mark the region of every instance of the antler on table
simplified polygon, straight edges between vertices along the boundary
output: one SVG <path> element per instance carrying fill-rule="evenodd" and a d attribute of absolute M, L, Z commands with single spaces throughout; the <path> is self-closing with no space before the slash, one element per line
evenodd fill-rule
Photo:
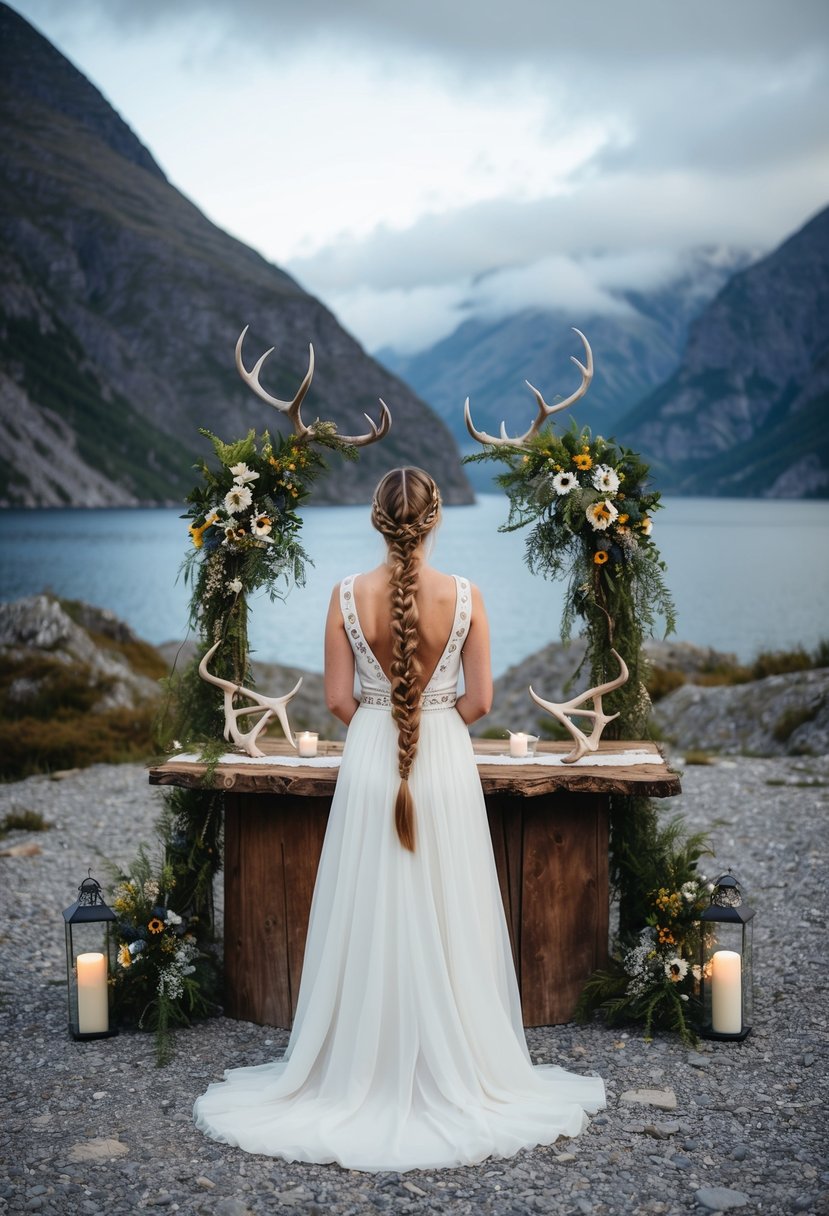
<path fill-rule="evenodd" d="M 313 379 L 315 362 L 313 345 L 309 345 L 309 367 L 292 402 L 283 401 L 270 395 L 261 385 L 259 377 L 264 362 L 273 351 L 273 347 L 266 351 L 257 361 L 251 371 L 247 370 L 242 359 L 242 346 L 249 327 L 245 326 L 237 341 L 235 351 L 236 366 L 242 379 L 259 398 L 288 416 L 298 437 L 312 439 L 315 434 L 315 425 L 305 426 L 301 416 L 301 405 Z M 339 436 L 343 442 L 356 447 L 366 446 L 381 439 L 389 432 L 392 420 L 390 410 L 384 401 L 380 399 L 382 410 L 379 426 L 366 414 L 371 430 L 367 434 L 356 436 Z"/>
<path fill-rule="evenodd" d="M 225 719 L 224 738 L 234 743 L 252 757 L 261 757 L 265 755 L 258 747 L 257 740 L 275 713 L 279 720 L 286 738 L 292 747 L 296 746 L 287 715 L 287 705 L 296 694 L 302 683 L 302 677 L 288 694 L 278 698 L 270 698 L 243 686 L 216 676 L 208 671 L 208 663 L 222 642 L 218 642 L 205 653 L 199 665 L 199 673 L 202 679 L 222 689 L 224 696 L 224 713 Z M 259 713 L 259 720 L 247 731 L 240 730 L 238 725 L 240 718 Z M 235 708 L 233 702 L 236 695 L 242 695 L 254 701 L 254 705 Z"/>
<path fill-rule="evenodd" d="M 540 391 L 527 381 L 526 382 L 536 399 L 539 409 L 538 415 L 524 434 L 513 438 L 508 436 L 504 422 L 501 423 L 500 437 L 495 437 L 474 428 L 471 416 L 469 398 L 465 400 L 464 413 L 467 428 L 472 437 L 482 444 L 499 447 L 504 446 L 515 448 L 521 448 L 533 437 L 537 434 L 541 426 L 550 416 L 569 407 L 586 394 L 593 377 L 593 357 L 590 345 L 584 334 L 574 327 L 574 331 L 581 339 L 584 345 L 586 362 L 582 363 L 576 356 L 570 356 L 571 360 L 580 370 L 582 377 L 581 385 L 566 399 L 552 406 L 546 403 Z"/>
<path fill-rule="evenodd" d="M 597 751 L 601 735 L 605 726 L 618 717 L 619 713 L 608 715 L 603 712 L 602 696 L 624 685 L 630 676 L 625 661 L 615 649 L 610 649 L 620 665 L 620 675 L 615 679 L 587 691 L 563 703 L 553 703 L 540 698 L 530 686 L 528 691 L 535 703 L 548 712 L 568 730 L 577 746 L 563 758 L 562 763 L 574 763 L 583 756 Z M 586 735 L 569 719 L 568 714 L 592 719 L 593 725 L 590 735 Z M 591 710 L 579 708 L 591 698 L 595 707 Z"/>

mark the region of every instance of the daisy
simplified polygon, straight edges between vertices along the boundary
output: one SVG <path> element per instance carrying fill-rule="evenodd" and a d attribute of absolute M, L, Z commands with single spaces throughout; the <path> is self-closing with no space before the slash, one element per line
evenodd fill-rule
<path fill-rule="evenodd" d="M 244 463 L 239 463 L 229 468 L 234 477 L 235 482 L 239 485 L 245 485 L 259 478 L 259 473 L 252 470 Z"/>
<path fill-rule="evenodd" d="M 684 883 L 683 883 L 680 889 L 681 894 L 686 901 L 690 903 L 696 902 L 697 894 L 697 885 L 694 880 L 690 880 Z"/>
<path fill-rule="evenodd" d="M 619 478 L 616 472 L 611 467 L 604 465 L 597 465 L 593 471 L 591 480 L 593 485 L 596 489 L 606 493 L 615 493 L 619 488 Z"/>
<path fill-rule="evenodd" d="M 272 520 L 265 514 L 260 512 L 251 516 L 250 524 L 253 535 L 261 537 L 266 536 L 271 532 L 272 526 Z"/>
<path fill-rule="evenodd" d="M 586 516 L 594 530 L 605 530 L 618 518 L 618 510 L 607 500 L 601 500 L 587 507 Z"/>
<path fill-rule="evenodd" d="M 677 955 L 664 962 L 664 969 L 666 976 L 676 983 L 684 979 L 688 972 L 688 962 Z"/>
<path fill-rule="evenodd" d="M 578 486 L 578 481 L 575 473 L 562 471 L 553 477 L 552 484 L 557 494 L 561 496 L 565 495 Z"/>
<path fill-rule="evenodd" d="M 252 491 L 245 485 L 238 484 L 233 486 L 229 492 L 225 495 L 224 502 L 225 508 L 229 514 L 234 514 L 250 506 L 252 499 Z"/>

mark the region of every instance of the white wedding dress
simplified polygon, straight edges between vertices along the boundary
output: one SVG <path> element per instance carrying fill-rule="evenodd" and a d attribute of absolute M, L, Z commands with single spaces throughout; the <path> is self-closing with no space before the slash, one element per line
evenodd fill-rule
<path fill-rule="evenodd" d="M 361 632 L 350 576 L 341 583 L 340 602 L 361 685 L 361 704 L 350 723 L 316 881 L 295 1022 L 284 1058 L 264 1065 L 229 1070 L 194 1103 L 195 1126 L 222 1143 L 291 1161 L 330 1162 L 361 1171 L 428 1169 L 466 1165 L 581 1133 L 588 1116 L 606 1104 L 602 1079 L 572 1074 L 556 1066 L 531 1064 L 523 1030 L 518 991 L 480 781 L 467 728 L 454 707 L 463 644 L 470 624 L 471 598 L 468 581 L 456 577 L 456 612 L 451 634 L 423 697 L 419 747 L 410 778 L 416 813 L 416 852 L 402 848 L 395 832 L 393 807 L 398 784 L 397 729 L 390 712 L 389 682 Z"/>

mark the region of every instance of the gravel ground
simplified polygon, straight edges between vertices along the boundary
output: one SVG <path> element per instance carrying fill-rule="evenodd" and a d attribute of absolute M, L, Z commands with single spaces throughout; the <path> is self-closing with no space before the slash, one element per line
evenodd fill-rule
<path fill-rule="evenodd" d="M 735 866 L 755 907 L 755 1030 L 743 1044 L 703 1043 L 698 1053 L 665 1036 L 648 1045 L 637 1033 L 570 1025 L 528 1031 L 533 1058 L 604 1076 L 610 1104 L 581 1138 L 456 1170 L 373 1175 L 249 1156 L 204 1138 L 191 1125 L 192 1100 L 227 1066 L 266 1062 L 286 1043 L 286 1032 L 220 1018 L 177 1033 L 174 1063 L 158 1070 L 150 1036 L 124 1033 L 112 1040 L 76 1044 L 66 1034 L 62 916 L 88 866 L 103 880 L 101 853 L 125 865 L 141 839 L 148 840 L 159 801 L 140 766 L 98 766 L 57 781 L 39 777 L 0 787 L 0 818 L 11 808 L 40 810 L 55 826 L 42 836 L 11 835 L 2 844 L 38 842 L 41 855 L 0 859 L 0 1041 L 5 1077 L 0 1105 L 0 1212 L 123 1214 L 155 1209 L 220 1216 L 268 1213 L 461 1213 L 524 1214 L 686 1213 L 696 1211 L 829 1212 L 829 1172 L 825 1133 L 827 1085 L 826 873 L 829 758 L 728 759 L 684 772 L 684 796 L 669 803 L 695 827 L 711 827 L 719 867 Z M 631 1104 L 621 1095 L 636 1089 L 672 1091 L 676 1108 Z"/>

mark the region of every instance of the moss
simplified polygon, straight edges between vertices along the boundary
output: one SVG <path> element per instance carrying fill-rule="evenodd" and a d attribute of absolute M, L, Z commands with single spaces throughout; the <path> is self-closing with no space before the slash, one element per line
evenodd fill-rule
<path fill-rule="evenodd" d="M 684 760 L 685 765 L 690 766 L 694 765 L 701 766 L 706 766 L 715 764 L 714 758 L 708 753 L 702 750 L 696 749 L 690 749 L 685 753 Z"/>
<path fill-rule="evenodd" d="M 112 685 L 110 681 L 94 677 L 86 664 L 67 664 L 43 654 L 34 653 L 20 660 L 0 655 L 0 718 L 14 722 L 27 718 L 43 721 L 63 715 L 88 713 Z M 15 682 L 25 682 L 23 690 L 12 690 Z"/>
<path fill-rule="evenodd" d="M 793 707 L 785 711 L 778 719 L 773 728 L 772 733 L 775 740 L 781 743 L 786 743 L 794 732 L 801 726 L 814 720 L 822 707 L 822 701 L 818 700 L 814 705 Z"/>

